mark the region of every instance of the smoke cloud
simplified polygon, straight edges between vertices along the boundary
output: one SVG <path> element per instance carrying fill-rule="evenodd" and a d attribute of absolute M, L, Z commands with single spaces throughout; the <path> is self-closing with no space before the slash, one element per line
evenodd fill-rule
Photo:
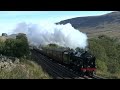
<path fill-rule="evenodd" d="M 52 43 L 56 44 L 61 46 L 68 47 L 75 49 L 76 47 L 85 48 L 87 45 L 87 38 L 86 34 L 83 33 L 78 30 L 74 29 L 69 23 L 65 25 L 58 25 L 50 23 L 33 24 L 32 23 L 28 24 L 24 22 L 23 23 L 19 23 L 13 31 L 13 33 L 24 33 L 26 34 L 28 39 L 31 45 L 32 44 L 38 46 L 41 44 L 42 45 L 46 45 Z"/>

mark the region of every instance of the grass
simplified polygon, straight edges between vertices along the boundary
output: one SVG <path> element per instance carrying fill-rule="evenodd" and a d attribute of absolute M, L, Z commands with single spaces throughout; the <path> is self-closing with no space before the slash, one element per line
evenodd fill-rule
<path fill-rule="evenodd" d="M 107 79 L 120 79 L 120 73 L 112 74 L 108 72 L 102 72 L 104 71 L 97 70 L 96 73 L 97 75 L 103 77 Z"/>
<path fill-rule="evenodd" d="M 15 67 L 11 70 L 0 70 L 0 79 L 51 79 L 51 78 L 47 73 L 42 70 L 42 68 L 33 61 L 25 60 L 23 62 L 23 59 L 21 63 L 20 61 L 20 63 L 15 66 L 17 67 Z"/>

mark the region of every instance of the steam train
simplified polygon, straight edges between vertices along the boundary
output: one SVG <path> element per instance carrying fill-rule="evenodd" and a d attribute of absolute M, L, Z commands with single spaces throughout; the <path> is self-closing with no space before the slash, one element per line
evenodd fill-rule
<path fill-rule="evenodd" d="M 87 51 L 81 52 L 83 53 L 79 52 L 75 52 L 69 49 L 57 49 L 43 48 L 39 49 L 37 48 L 33 48 L 34 50 L 52 59 L 53 60 L 58 62 L 59 63 L 60 63 L 65 66 L 68 67 L 74 71 L 78 73 L 82 76 L 86 75 L 87 76 L 93 76 L 95 73 L 96 69 L 95 60 L 95 56 L 94 56 L 88 52 Z"/>

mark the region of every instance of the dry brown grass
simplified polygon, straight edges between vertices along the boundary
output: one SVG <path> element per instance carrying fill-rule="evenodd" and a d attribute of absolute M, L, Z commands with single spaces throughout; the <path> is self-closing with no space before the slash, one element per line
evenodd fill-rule
<path fill-rule="evenodd" d="M 20 62 L 19 64 L 15 64 L 13 68 L 11 68 L 9 67 L 11 66 L 7 67 L 11 69 L 6 69 L 8 70 L 4 69 L 0 70 L 0 79 L 50 79 L 51 78 L 47 73 L 43 71 L 41 67 L 34 62 L 32 61 L 27 60 L 24 62 Z"/>

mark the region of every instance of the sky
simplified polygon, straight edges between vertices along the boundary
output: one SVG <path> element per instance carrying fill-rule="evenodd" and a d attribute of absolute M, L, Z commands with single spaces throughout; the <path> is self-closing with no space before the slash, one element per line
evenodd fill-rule
<path fill-rule="evenodd" d="M 16 26 L 19 23 L 24 22 L 29 23 L 38 24 L 42 22 L 42 23 L 47 22 L 55 23 L 60 21 L 63 20 L 76 17 L 90 16 L 94 16 L 101 15 L 112 12 L 113 11 L 0 11 L 0 34 L 4 32 L 5 33 L 11 32 Z"/>

